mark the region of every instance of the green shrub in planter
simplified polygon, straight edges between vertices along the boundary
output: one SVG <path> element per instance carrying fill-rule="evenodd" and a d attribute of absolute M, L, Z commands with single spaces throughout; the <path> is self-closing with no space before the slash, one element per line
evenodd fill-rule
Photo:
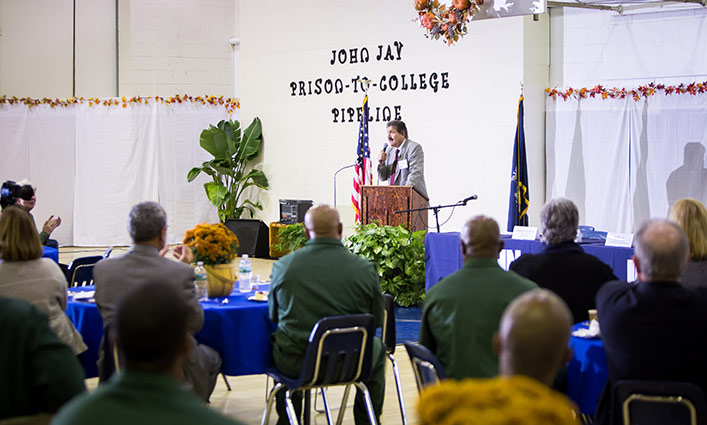
<path fill-rule="evenodd" d="M 364 226 L 359 225 L 355 233 L 345 240 L 346 247 L 352 252 L 370 260 L 376 265 L 380 279 L 381 290 L 394 296 L 395 302 L 402 306 L 409 306 L 414 305 L 424 299 L 425 283 L 424 231 L 413 232 L 402 226 L 379 226 L 375 224 L 369 224 Z"/>
<path fill-rule="evenodd" d="M 288 252 L 292 252 L 304 246 L 308 240 L 303 223 L 297 223 L 285 226 L 278 229 L 278 234 L 279 242 L 275 248 L 279 251 Z"/>

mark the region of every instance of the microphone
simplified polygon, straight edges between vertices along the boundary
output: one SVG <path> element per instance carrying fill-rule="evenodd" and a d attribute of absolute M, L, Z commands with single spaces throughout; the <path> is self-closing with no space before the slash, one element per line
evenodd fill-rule
<path fill-rule="evenodd" d="M 472 200 L 476 200 L 478 198 L 477 195 L 471 195 L 460 202 L 464 205 L 466 205 L 468 201 Z"/>
<path fill-rule="evenodd" d="M 389 146 L 388 143 L 384 143 L 382 150 L 382 152 L 386 154 L 387 156 L 387 152 L 386 152 Z M 381 166 L 385 163 L 380 161 L 379 162 L 379 166 Z"/>

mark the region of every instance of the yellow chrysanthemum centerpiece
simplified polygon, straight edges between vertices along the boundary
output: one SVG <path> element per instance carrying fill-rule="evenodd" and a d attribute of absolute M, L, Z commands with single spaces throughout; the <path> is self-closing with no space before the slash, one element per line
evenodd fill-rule
<path fill-rule="evenodd" d="M 234 260 L 237 256 L 237 251 L 239 244 L 237 237 L 222 223 L 214 224 L 202 223 L 185 233 L 184 244 L 191 248 L 194 255 L 194 263 L 203 262 L 207 273 L 208 281 L 208 297 L 220 297 L 229 295 L 233 290 L 237 277 L 233 264 Z"/>

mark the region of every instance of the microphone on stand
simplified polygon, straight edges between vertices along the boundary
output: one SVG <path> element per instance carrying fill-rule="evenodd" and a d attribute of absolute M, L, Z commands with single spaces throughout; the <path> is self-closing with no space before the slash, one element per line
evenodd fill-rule
<path fill-rule="evenodd" d="M 461 204 L 466 205 L 468 201 L 472 200 L 476 200 L 478 198 L 477 195 L 472 195 L 468 197 L 461 201 Z"/>

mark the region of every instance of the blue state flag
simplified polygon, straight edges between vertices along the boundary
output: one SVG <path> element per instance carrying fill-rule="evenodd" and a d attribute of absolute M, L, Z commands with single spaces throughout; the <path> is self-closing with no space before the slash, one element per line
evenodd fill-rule
<path fill-rule="evenodd" d="M 523 102 L 524 98 L 521 96 L 519 101 L 518 112 L 518 120 L 514 144 L 512 170 L 510 189 L 509 205 L 507 230 L 512 232 L 515 225 L 528 226 L 529 193 L 524 128 L 524 113 Z"/>

